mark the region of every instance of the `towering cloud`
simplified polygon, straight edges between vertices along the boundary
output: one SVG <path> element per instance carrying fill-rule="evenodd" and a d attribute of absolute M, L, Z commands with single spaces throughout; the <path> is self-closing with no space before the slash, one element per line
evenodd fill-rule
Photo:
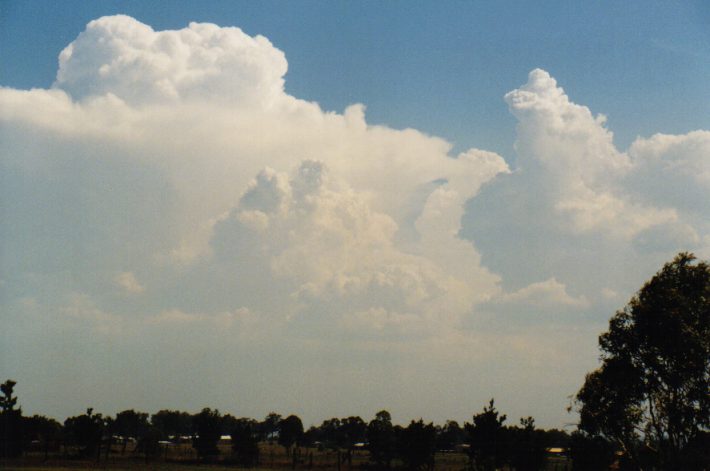
<path fill-rule="evenodd" d="M 495 153 L 474 149 L 452 156 L 449 142 L 422 133 L 367 124 L 364 105 L 354 104 L 337 114 L 285 93 L 286 56 L 262 36 L 251 37 L 238 29 L 194 23 L 179 31 L 157 31 L 125 15 L 96 19 L 60 55 L 56 81 L 50 90 L 0 88 L 1 298 L 4 324 L 18 333 L 2 356 L 40 390 L 53 381 L 27 365 L 40 364 L 58 350 L 71 363 L 55 367 L 80 375 L 76 368 L 104 363 L 107 375 L 122 375 L 139 358 L 143 365 L 132 373 L 147 397 L 171 382 L 177 402 L 204 380 L 215 385 L 214 405 L 228 408 L 237 375 L 252 382 L 240 390 L 259 412 L 272 407 L 306 407 L 310 417 L 319 418 L 318 406 L 338 403 L 328 394 L 345 394 L 375 410 L 383 404 L 402 404 L 402 414 L 420 415 L 426 401 L 445 396 L 451 405 L 436 413 L 453 417 L 473 407 L 464 397 L 478 385 L 476 404 L 491 395 L 514 403 L 523 390 L 539 388 L 546 365 L 554 360 L 570 379 L 550 383 L 553 391 L 538 399 L 549 409 L 563 403 L 595 359 L 594 336 L 604 318 L 660 263 L 681 247 L 710 255 L 709 174 L 710 131 L 638 139 L 626 153 L 617 149 L 602 117 L 573 102 L 546 71 L 533 70 L 526 85 L 504 96 L 518 121 L 517 168 L 512 169 Z M 151 376 L 158 366 L 177 372 L 185 362 L 192 365 L 185 379 Z M 286 383 L 300 397 L 314 397 L 311 407 L 279 395 L 277 385 Z M 85 407 L 90 399 L 60 390 L 68 410 Z M 184 351 L 184 345 L 199 352 L 199 361 Z M 117 393 L 133 398 L 132 385 Z M 96 346 L 95 334 L 109 342 Z"/>
<path fill-rule="evenodd" d="M 89 23 L 85 31 L 60 53 L 59 69 L 54 86 L 65 91 L 76 100 L 108 95 L 114 95 L 134 106 L 194 100 L 199 101 L 230 102 L 236 105 L 267 107 L 283 97 L 283 77 L 287 69 L 287 63 L 283 53 L 277 49 L 263 36 L 250 37 L 237 28 L 221 28 L 213 24 L 192 23 L 184 30 L 155 32 L 150 27 L 127 16 L 121 15 L 97 19 Z"/>

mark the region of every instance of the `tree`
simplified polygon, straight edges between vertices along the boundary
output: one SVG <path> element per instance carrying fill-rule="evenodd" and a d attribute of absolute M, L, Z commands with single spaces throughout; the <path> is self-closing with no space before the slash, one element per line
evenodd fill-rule
<path fill-rule="evenodd" d="M 591 436 L 580 431 L 572 432 L 570 443 L 570 455 L 574 471 L 591 471 L 608 470 L 614 459 L 614 446 L 606 439 L 600 436 Z"/>
<path fill-rule="evenodd" d="M 615 314 L 609 322 L 609 330 L 599 337 L 602 364 L 600 368 L 586 376 L 585 383 L 576 396 L 580 418 L 579 429 L 593 436 L 600 436 L 613 442 L 633 461 L 639 463 L 641 441 L 645 442 L 651 449 L 656 466 L 666 469 L 682 469 L 681 463 L 686 447 L 692 447 L 710 427 L 710 305 L 710 266 L 705 262 L 696 263 L 693 254 L 681 253 L 671 262 L 666 264 L 630 301 L 626 307 Z"/>
<path fill-rule="evenodd" d="M 448 420 L 443 427 L 438 430 L 437 439 L 437 449 L 441 450 L 450 451 L 455 450 L 457 446 L 462 444 L 465 439 L 465 432 L 455 420 Z"/>
<path fill-rule="evenodd" d="M 142 436 L 139 438 L 133 453 L 143 452 L 144 456 L 147 464 L 152 458 L 157 458 L 161 452 L 160 441 L 162 435 L 160 430 L 153 425 L 149 424 L 147 428 L 142 432 Z"/>
<path fill-rule="evenodd" d="M 494 399 L 491 399 L 488 406 L 480 413 L 473 416 L 473 423 L 466 423 L 464 428 L 468 434 L 470 448 L 469 449 L 470 458 L 474 469 L 488 471 L 501 467 L 506 462 L 506 445 L 503 424 L 506 419 L 506 415 L 500 415 L 494 406 Z"/>
<path fill-rule="evenodd" d="M 368 424 L 367 431 L 367 438 L 369 445 L 369 449 L 371 458 L 380 468 L 384 467 L 389 468 L 395 452 L 395 434 L 391 419 L 390 412 L 383 410 L 378 412 L 373 420 Z"/>
<path fill-rule="evenodd" d="M 25 439 L 25 443 L 30 443 L 34 441 L 38 441 L 43 449 L 45 456 L 45 461 L 48 457 L 50 448 L 58 449 L 59 439 L 61 431 L 61 424 L 55 420 L 41 415 L 34 415 L 32 416 L 23 418 L 23 427 Z"/>
<path fill-rule="evenodd" d="M 199 457 L 204 460 L 209 460 L 219 455 L 217 444 L 221 436 L 222 430 L 222 418 L 218 410 L 213 410 L 209 408 L 205 408 L 199 413 L 194 415 L 192 420 L 193 426 L 193 445 Z"/>
<path fill-rule="evenodd" d="M 353 416 L 342 419 L 340 429 L 341 434 L 342 446 L 346 448 L 351 453 L 357 443 L 361 443 L 366 440 L 367 430 L 367 424 L 358 416 Z"/>
<path fill-rule="evenodd" d="M 317 432 L 315 434 L 316 440 L 319 441 L 322 447 L 335 450 L 341 448 L 343 441 L 341 430 L 342 424 L 340 418 L 331 418 L 323 421 L 321 425 L 317 428 Z"/>
<path fill-rule="evenodd" d="M 257 422 L 252 419 L 241 418 L 236 420 L 233 424 L 231 433 L 232 449 L 236 460 L 239 465 L 249 468 L 258 465 L 259 457 L 259 440 L 257 428 Z"/>
<path fill-rule="evenodd" d="M 85 414 L 67 418 L 64 424 L 64 430 L 67 442 L 79 447 L 79 453 L 83 456 L 92 456 L 98 453 L 101 443 L 106 423 L 101 414 L 93 414 L 93 408 L 88 408 Z"/>
<path fill-rule="evenodd" d="M 291 415 L 281 420 L 279 424 L 279 434 L 278 443 L 286 448 L 287 454 L 290 455 L 291 447 L 295 444 L 296 446 L 302 438 L 304 433 L 303 425 L 301 419 L 295 415 Z"/>
<path fill-rule="evenodd" d="M 426 424 L 421 419 L 417 421 L 412 420 L 408 427 L 402 430 L 399 439 L 398 447 L 402 460 L 408 469 L 418 469 L 425 467 L 428 469 L 434 469 L 434 455 L 436 447 L 436 430 L 432 423 Z"/>
<path fill-rule="evenodd" d="M 508 438 L 510 458 L 510 463 L 516 471 L 536 471 L 543 468 L 545 461 L 545 451 L 546 447 L 544 433 L 536 428 L 532 417 L 520 418 L 520 427 L 509 427 L 506 431 Z"/>
<path fill-rule="evenodd" d="M 163 439 L 171 439 L 175 441 L 179 441 L 179 437 L 192 435 L 192 415 L 186 412 L 167 410 L 162 410 L 151 416 L 151 423 L 160 433 Z"/>
<path fill-rule="evenodd" d="M 17 397 L 13 395 L 14 387 L 17 383 L 15 381 L 7 379 L 0 387 L 0 391 L 4 394 L 0 397 L 0 409 L 2 409 L 2 412 L 12 411 L 17 402 Z"/>
<path fill-rule="evenodd" d="M 122 443 L 122 449 L 121 454 L 124 454 L 130 437 L 139 441 L 144 437 L 150 426 L 147 413 L 137 412 L 132 409 L 117 413 L 115 419 L 110 423 L 110 432 L 119 436 Z"/>
<path fill-rule="evenodd" d="M 259 425 L 260 434 L 264 440 L 273 440 L 278 433 L 279 429 L 279 425 L 283 417 L 279 414 L 271 411 Z"/>
<path fill-rule="evenodd" d="M 17 457 L 23 452 L 23 432 L 22 428 L 23 424 L 21 409 L 15 409 L 17 402 L 17 397 L 13 396 L 14 388 L 17 382 L 7 379 L 0 387 L 1 394 L 0 399 L 0 438 L 0 457 Z"/>

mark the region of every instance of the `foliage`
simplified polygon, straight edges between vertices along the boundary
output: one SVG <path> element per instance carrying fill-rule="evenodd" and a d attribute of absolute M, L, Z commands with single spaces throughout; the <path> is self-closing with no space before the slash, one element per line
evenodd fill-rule
<path fill-rule="evenodd" d="M 325 419 L 320 426 L 312 430 L 309 430 L 309 435 L 316 441 L 320 443 L 322 448 L 337 449 L 341 447 L 343 440 L 341 432 L 341 428 L 342 424 L 339 418 Z"/>
<path fill-rule="evenodd" d="M 448 420 L 443 427 L 437 428 L 437 450 L 455 450 L 457 446 L 463 444 L 466 438 L 465 432 L 455 420 Z"/>
<path fill-rule="evenodd" d="M 277 436 L 279 431 L 279 427 L 282 417 L 280 414 L 274 412 L 270 412 L 259 425 L 259 432 L 261 437 L 265 440 L 273 440 Z"/>
<path fill-rule="evenodd" d="M 469 452 L 472 465 L 476 470 L 494 470 L 500 467 L 505 463 L 506 457 L 506 447 L 503 424 L 506 419 L 506 415 L 500 415 L 494 406 L 494 400 L 491 399 L 488 406 L 480 413 L 473 416 L 473 423 L 466 423 L 464 427 L 468 435 L 468 439 L 470 447 Z"/>
<path fill-rule="evenodd" d="M 115 418 L 111 423 L 111 432 L 124 437 L 140 438 L 145 434 L 150 425 L 148 420 L 149 414 L 130 409 L 117 413 Z"/>
<path fill-rule="evenodd" d="M 300 418 L 294 415 L 290 415 L 279 422 L 279 434 L 278 443 L 286 448 L 288 454 L 293 445 L 297 445 L 304 435 L 304 431 L 302 422 Z"/>
<path fill-rule="evenodd" d="M 0 457 L 17 457 L 23 452 L 23 421 L 21 409 L 15 409 L 17 402 L 17 397 L 13 396 L 14 388 L 16 382 L 8 379 L 0 386 L 0 390 L 3 394 L 0 398 L 0 432 Z"/>
<path fill-rule="evenodd" d="M 389 468 L 391 461 L 394 457 L 395 451 L 395 434 L 391 419 L 390 412 L 383 410 L 378 412 L 373 420 L 368 424 L 367 431 L 367 438 L 372 461 L 381 467 L 385 467 Z"/>
<path fill-rule="evenodd" d="M 80 454 L 84 456 L 92 456 L 98 452 L 100 446 L 106 423 L 101 414 L 94 414 L 92 408 L 88 408 L 85 414 L 67 418 L 64 424 L 65 441 L 80 448 Z"/>
<path fill-rule="evenodd" d="M 213 410 L 209 408 L 205 408 L 199 413 L 194 415 L 192 419 L 193 429 L 193 445 L 199 457 L 204 460 L 212 459 L 219 455 L 217 444 L 220 438 L 222 430 L 222 418 L 218 410 Z"/>
<path fill-rule="evenodd" d="M 188 436 L 192 434 L 192 415 L 188 413 L 174 410 L 161 410 L 151 416 L 151 424 L 160 432 L 162 439 L 168 439 L 172 438 L 176 440 L 182 436 Z"/>
<path fill-rule="evenodd" d="M 576 396 L 580 415 L 579 429 L 591 435 L 604 437 L 619 446 L 630 460 L 639 462 L 641 450 L 639 444 L 646 441 L 655 452 L 655 465 L 665 469 L 679 469 L 685 450 L 710 428 L 710 307 L 710 267 L 706 262 L 694 263 L 694 255 L 681 253 L 672 262 L 667 264 L 634 296 L 626 307 L 611 318 L 608 331 L 600 336 L 599 343 L 602 353 L 602 364 L 599 369 L 587 375 L 583 386 Z"/>
<path fill-rule="evenodd" d="M 60 423 L 53 419 L 40 415 L 34 415 L 30 417 L 23 417 L 23 422 L 24 442 L 29 443 L 36 441 L 41 444 L 46 456 L 51 448 L 58 448 L 62 427 Z"/>
<path fill-rule="evenodd" d="M 132 409 L 117 413 L 115 418 L 109 422 L 108 426 L 111 434 L 119 436 L 122 443 L 122 453 L 125 452 L 129 437 L 139 441 L 143 439 L 151 425 L 148 420 L 149 414 L 141 412 L 137 412 Z"/>
<path fill-rule="evenodd" d="M 249 468 L 258 465 L 259 459 L 259 449 L 258 423 L 252 419 L 242 418 L 237 420 L 233 423 L 231 433 L 232 449 L 236 460 L 239 465 Z"/>
<path fill-rule="evenodd" d="M 510 463 L 516 471 L 536 471 L 543 468 L 545 461 L 546 438 L 543 432 L 535 428 L 533 417 L 520 418 L 521 427 L 510 427 L 506 429 L 508 448 Z"/>
<path fill-rule="evenodd" d="M 159 455 L 161 450 L 159 443 L 161 437 L 161 433 L 159 429 L 153 425 L 149 425 L 142 433 L 139 439 L 136 447 L 136 451 L 141 451 L 144 455 L 147 463 L 151 458 L 155 458 Z"/>
<path fill-rule="evenodd" d="M 0 398 L 0 409 L 2 409 L 2 412 L 12 411 L 17 402 L 17 397 L 13 397 L 14 387 L 17 383 L 15 381 L 7 379 L 0 387 L 0 391 L 3 395 Z"/>
<path fill-rule="evenodd" d="M 259 442 L 266 437 L 278 436 L 294 466 L 302 462 L 298 448 L 291 447 L 305 443 L 302 422 L 295 414 L 283 419 L 273 412 L 262 422 L 246 418 L 236 418 L 228 414 L 223 416 L 218 411 L 207 408 L 193 415 L 178 411 L 162 410 L 148 418 L 148 414 L 131 409 L 120 412 L 113 418 L 95 414 L 90 407 L 86 413 L 66 420 L 63 427 L 52 419 L 37 415 L 25 419 L 15 407 L 18 401 L 13 395 L 14 382 L 8 381 L 3 389 L 5 409 L 0 416 L 12 412 L 22 419 L 19 427 L 25 432 L 17 443 L 37 442 L 44 445 L 45 459 L 48 455 L 50 442 L 58 450 L 62 438 L 69 451 L 79 449 L 79 455 L 86 457 L 98 457 L 100 450 L 105 450 L 107 458 L 111 450 L 104 439 L 113 436 L 137 438 L 134 456 L 144 454 L 147 462 L 165 452 L 165 458 L 176 454 L 161 447 L 160 438 L 177 438 L 190 435 L 199 457 L 205 460 L 216 458 L 219 453 L 217 445 L 225 431 L 231 435 L 233 463 L 243 467 L 259 466 Z M 389 412 L 382 409 L 368 425 L 359 416 L 324 420 L 320 427 L 311 427 L 308 433 L 310 442 L 323 440 L 339 451 L 337 455 L 341 466 L 353 467 L 355 444 L 366 441 L 370 454 L 370 469 L 386 469 L 399 462 L 408 469 L 433 468 L 436 449 L 450 450 L 467 440 L 472 446 L 472 463 L 476 469 L 485 469 L 491 463 L 520 471 L 539 469 L 541 450 L 550 445 L 565 446 L 570 437 L 564 432 L 556 430 L 544 431 L 535 429 L 533 418 L 521 419 L 521 427 L 503 427 L 505 416 L 498 415 L 493 400 L 462 429 L 456 421 L 447 421 L 443 427 L 437 427 L 420 419 L 405 427 L 393 425 Z M 683 469 L 696 470 L 707 461 L 708 434 L 701 434 L 687 447 Z M 588 445 L 606 441 L 580 434 L 587 448 L 576 446 L 577 454 L 591 449 L 593 454 L 599 455 L 598 450 Z M 309 466 L 314 466 L 311 453 Z M 274 432 L 275 418 L 279 420 Z"/>
<path fill-rule="evenodd" d="M 352 416 L 341 420 L 340 433 L 340 445 L 345 448 L 351 450 L 353 449 L 355 444 L 363 442 L 366 440 L 367 430 L 367 424 L 358 416 Z"/>
<path fill-rule="evenodd" d="M 696 435 L 688 444 L 684 449 L 683 457 L 681 457 L 680 464 L 681 468 L 687 471 L 698 471 L 710 469 L 710 432 L 705 431 Z"/>
<path fill-rule="evenodd" d="M 405 428 L 400 431 L 398 442 L 398 447 L 400 456 L 405 465 L 409 469 L 418 469 L 423 466 L 433 470 L 434 459 L 434 455 L 436 447 L 436 431 L 432 423 L 426 424 L 421 419 L 417 421 L 413 421 Z"/>
<path fill-rule="evenodd" d="M 582 432 L 577 431 L 572 434 L 570 444 L 570 457 L 571 457 L 574 471 L 588 471 L 607 470 L 614 460 L 614 445 L 601 436 L 590 436 Z"/>

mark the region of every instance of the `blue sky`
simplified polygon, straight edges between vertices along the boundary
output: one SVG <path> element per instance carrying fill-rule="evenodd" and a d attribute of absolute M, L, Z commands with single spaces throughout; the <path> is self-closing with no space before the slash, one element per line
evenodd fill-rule
<path fill-rule="evenodd" d="M 531 414 L 541 426 L 558 427 L 575 422 L 565 407 L 597 360 L 596 339 L 608 320 L 655 271 L 682 249 L 710 258 L 710 94 L 710 8 L 705 2 L 298 2 L 22 2 L 0 2 L 0 302 L 0 378 L 14 378 L 24 411 L 64 418 L 91 406 L 100 411 L 219 408 L 233 414 L 261 418 L 271 410 L 302 415 L 306 423 L 356 414 L 368 420 L 385 407 L 399 423 L 414 418 L 466 421 L 492 397 L 512 421 Z"/>
<path fill-rule="evenodd" d="M 319 102 L 324 109 L 340 111 L 353 102 L 367 103 L 369 119 L 398 128 L 413 127 L 451 140 L 462 150 L 473 145 L 492 149 L 511 159 L 514 121 L 501 105 L 502 95 L 516 86 L 529 70 L 539 67 L 551 72 L 576 100 L 608 116 L 618 145 L 625 148 L 638 136 L 661 132 L 684 132 L 710 126 L 710 93 L 704 78 L 710 75 L 710 6 L 705 2 L 574 2 L 554 1 L 537 4 L 523 1 L 441 2 L 249 2 L 33 1 L 22 2 L 3 0 L 0 11 L 2 43 L 0 50 L 0 84 L 23 88 L 49 86 L 55 78 L 58 53 L 92 18 L 124 12 L 158 29 L 179 29 L 194 21 L 238 26 L 248 33 L 265 35 L 290 58 L 286 89 L 295 96 Z"/>

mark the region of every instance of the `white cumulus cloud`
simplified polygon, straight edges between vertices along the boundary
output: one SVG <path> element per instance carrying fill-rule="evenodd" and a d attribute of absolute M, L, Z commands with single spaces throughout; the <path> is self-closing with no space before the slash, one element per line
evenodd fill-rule
<path fill-rule="evenodd" d="M 353 390 L 370 401 L 405 399 L 412 411 L 421 401 L 454 403 L 483 383 L 482 397 L 520 398 L 509 392 L 534 388 L 553 360 L 581 377 L 596 357 L 593 343 L 602 318 L 678 249 L 710 254 L 709 132 L 641 137 L 626 151 L 617 149 L 601 115 L 573 102 L 550 74 L 536 68 L 526 84 L 504 96 L 517 121 L 516 169 L 495 153 L 473 148 L 452 156 L 449 142 L 413 129 L 398 130 L 368 123 L 362 103 L 333 113 L 285 92 L 286 56 L 263 36 L 250 36 L 237 28 L 195 23 L 176 31 L 157 31 L 126 15 L 98 18 L 60 53 L 57 78 L 50 90 L 0 88 L 0 215 L 2 301 L 7 320 L 18 330 L 6 361 L 21 364 L 24 358 L 73 358 L 67 370 L 97 371 L 92 362 L 104 361 L 106 377 L 129 376 L 138 383 L 181 392 L 208 381 L 233 399 L 234 377 L 252 379 L 251 400 L 270 408 L 294 399 L 278 396 L 279 389 L 319 398 L 329 390 L 334 398 Z M 122 355 L 153 365 L 127 375 Z M 576 381 L 556 383 L 555 398 L 569 396 Z M 44 374 L 28 379 L 39 390 L 53 390 Z M 384 382 L 396 385 L 381 395 L 365 386 Z M 500 377 L 506 367 L 517 373 L 524 386 Z M 91 334 L 96 330 L 112 341 L 97 347 Z M 315 371 L 329 371 L 338 381 L 312 377 Z M 452 392 L 441 402 L 442 383 Z M 572 356 L 587 338 L 585 352 Z"/>
<path fill-rule="evenodd" d="M 145 289 L 136 278 L 132 272 L 121 272 L 115 276 L 114 280 L 117 286 L 121 288 L 127 292 L 132 294 L 141 293 L 145 291 Z"/>

